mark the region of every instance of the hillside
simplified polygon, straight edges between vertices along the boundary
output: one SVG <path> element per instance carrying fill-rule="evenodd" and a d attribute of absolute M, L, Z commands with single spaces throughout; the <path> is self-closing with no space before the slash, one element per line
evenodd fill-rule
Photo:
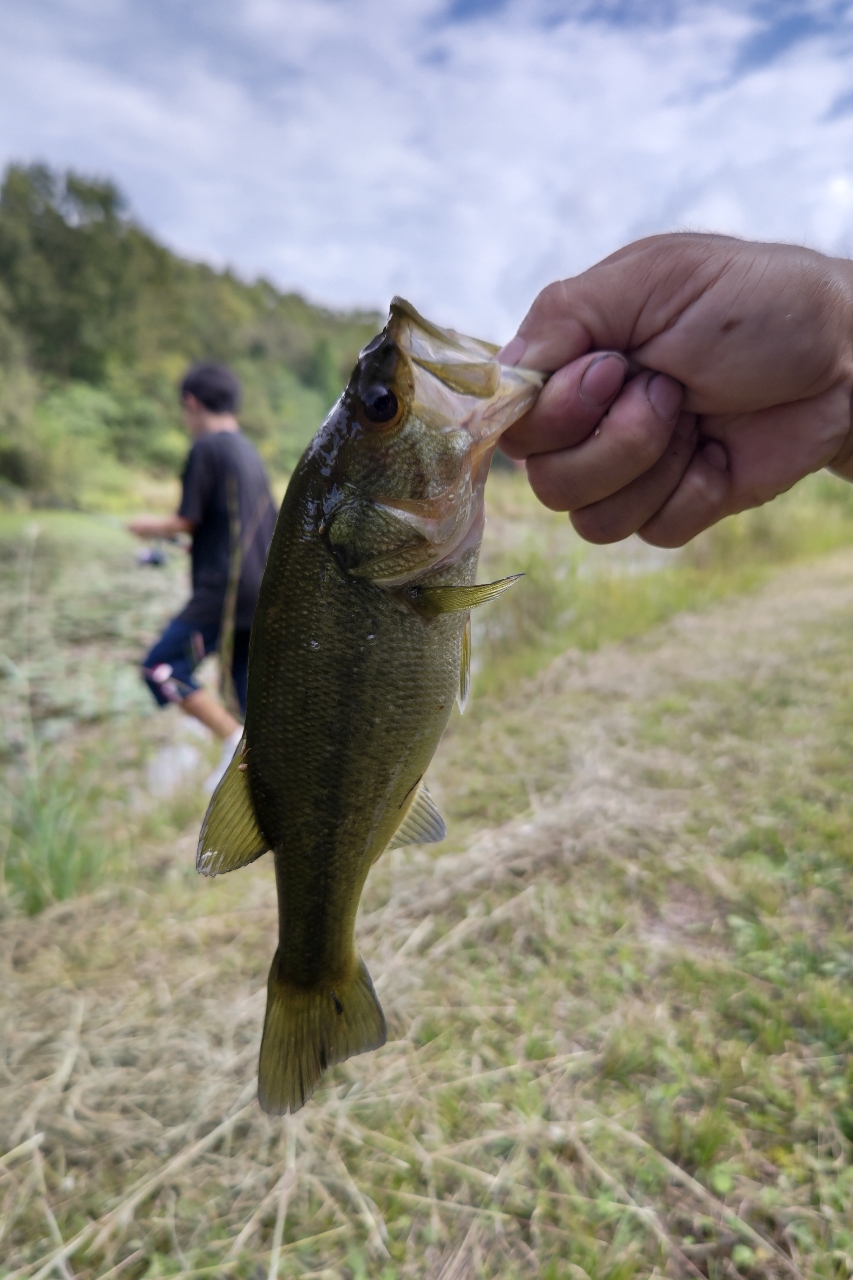
<path fill-rule="evenodd" d="M 245 385 L 244 426 L 273 471 L 288 471 L 342 387 L 355 355 L 382 322 L 375 313 L 336 313 L 279 290 L 263 279 L 250 283 L 171 253 L 136 222 L 115 185 L 37 166 L 9 166 L 0 187 L 0 500 L 69 506 L 119 506 L 133 489 L 134 473 L 173 475 L 186 451 L 176 399 L 176 384 L 189 362 L 207 358 L 225 361 L 235 368 Z"/>

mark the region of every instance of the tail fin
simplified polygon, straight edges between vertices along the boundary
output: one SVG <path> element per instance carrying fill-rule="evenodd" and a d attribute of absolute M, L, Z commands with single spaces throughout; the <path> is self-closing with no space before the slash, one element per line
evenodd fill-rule
<path fill-rule="evenodd" d="M 269 976 L 267 1006 L 260 1056 L 258 1097 L 262 1110 L 272 1114 L 298 1111 L 309 1098 L 325 1069 L 352 1056 L 382 1046 L 386 1040 L 386 1022 L 366 967 L 360 957 L 352 977 L 332 990 L 304 989 L 285 982 L 278 975 L 278 957 L 276 953 Z"/>

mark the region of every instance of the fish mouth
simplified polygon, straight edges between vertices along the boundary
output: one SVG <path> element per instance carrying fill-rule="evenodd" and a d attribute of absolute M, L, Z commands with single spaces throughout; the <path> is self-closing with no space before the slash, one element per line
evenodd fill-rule
<path fill-rule="evenodd" d="M 414 495 L 375 493 L 372 501 L 395 520 L 416 530 L 423 542 L 413 562 L 391 576 L 373 576 L 381 585 L 395 586 L 410 579 L 414 568 L 432 567 L 457 557 L 478 543 L 482 534 L 484 490 L 492 454 L 501 434 L 533 405 L 545 381 L 545 374 L 501 365 L 497 358 L 498 346 L 439 326 L 423 318 L 407 300 L 394 297 L 387 326 L 361 354 L 368 373 L 364 381 L 384 383 L 393 369 L 393 387 L 405 393 L 410 419 L 431 434 L 463 436 L 453 447 L 456 474 L 440 488 L 433 481 L 427 491 Z"/>
<path fill-rule="evenodd" d="M 368 576 L 379 586 L 394 587 L 478 545 L 482 531 L 484 490 L 492 454 L 501 434 L 532 406 L 546 380 L 542 373 L 500 365 L 497 346 L 436 325 L 422 317 L 408 301 L 395 296 L 385 328 L 361 352 L 350 396 L 364 439 L 379 452 L 398 425 L 412 450 L 398 472 L 377 471 L 369 478 L 370 505 L 390 519 L 389 529 L 408 526 L 411 535 L 404 539 L 405 549 L 361 558 L 357 571 L 351 564 L 347 571 Z M 444 446 L 427 438 L 434 436 L 450 437 Z"/>
<path fill-rule="evenodd" d="M 457 430 L 461 425 L 470 433 L 472 444 L 472 463 L 475 467 L 494 447 L 500 435 L 532 406 L 545 382 L 545 375 L 535 371 L 502 366 L 496 358 L 499 349 L 496 345 L 436 325 L 422 317 L 409 301 L 397 296 L 392 299 L 389 320 L 383 337 L 393 341 L 412 369 L 416 404 L 439 411 Z"/>

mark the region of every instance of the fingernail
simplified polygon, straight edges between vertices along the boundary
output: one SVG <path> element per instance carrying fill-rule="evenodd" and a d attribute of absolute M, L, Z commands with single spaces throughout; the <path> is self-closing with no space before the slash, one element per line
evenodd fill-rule
<path fill-rule="evenodd" d="M 723 445 L 716 441 L 708 441 L 702 447 L 700 451 L 702 459 L 717 471 L 724 472 L 728 470 L 728 459 L 726 450 Z"/>
<path fill-rule="evenodd" d="M 677 417 L 674 429 L 674 433 L 683 439 L 689 439 L 694 433 L 696 429 L 697 419 L 697 415 L 689 412 L 682 412 Z"/>
<path fill-rule="evenodd" d="M 608 353 L 597 357 L 592 361 L 583 374 L 579 388 L 579 395 L 584 404 L 590 407 L 599 408 L 607 404 L 621 387 L 627 368 L 627 363 L 623 357 L 615 353 Z"/>
<path fill-rule="evenodd" d="M 517 365 L 523 356 L 527 348 L 527 342 L 516 334 L 497 354 L 495 358 L 499 363 L 505 366 L 513 366 Z"/>
<path fill-rule="evenodd" d="M 658 415 L 666 422 L 671 422 L 678 411 L 682 401 L 683 389 L 680 384 L 666 375 L 657 373 L 650 378 L 646 388 L 647 397 Z"/>

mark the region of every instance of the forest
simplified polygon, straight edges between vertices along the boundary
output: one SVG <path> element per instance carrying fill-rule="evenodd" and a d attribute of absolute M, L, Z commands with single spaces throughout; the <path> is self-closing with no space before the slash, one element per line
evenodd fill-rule
<path fill-rule="evenodd" d="M 139 475 L 174 476 L 187 450 L 175 389 L 187 365 L 203 358 L 228 362 L 244 383 L 243 425 L 273 472 L 288 472 L 341 389 L 357 352 L 382 322 L 373 312 L 337 313 L 280 290 L 263 278 L 247 284 L 231 272 L 181 258 L 159 243 L 136 220 L 115 184 L 35 165 L 9 165 L 0 186 L 0 503 L 108 510 L 128 505 Z"/>

